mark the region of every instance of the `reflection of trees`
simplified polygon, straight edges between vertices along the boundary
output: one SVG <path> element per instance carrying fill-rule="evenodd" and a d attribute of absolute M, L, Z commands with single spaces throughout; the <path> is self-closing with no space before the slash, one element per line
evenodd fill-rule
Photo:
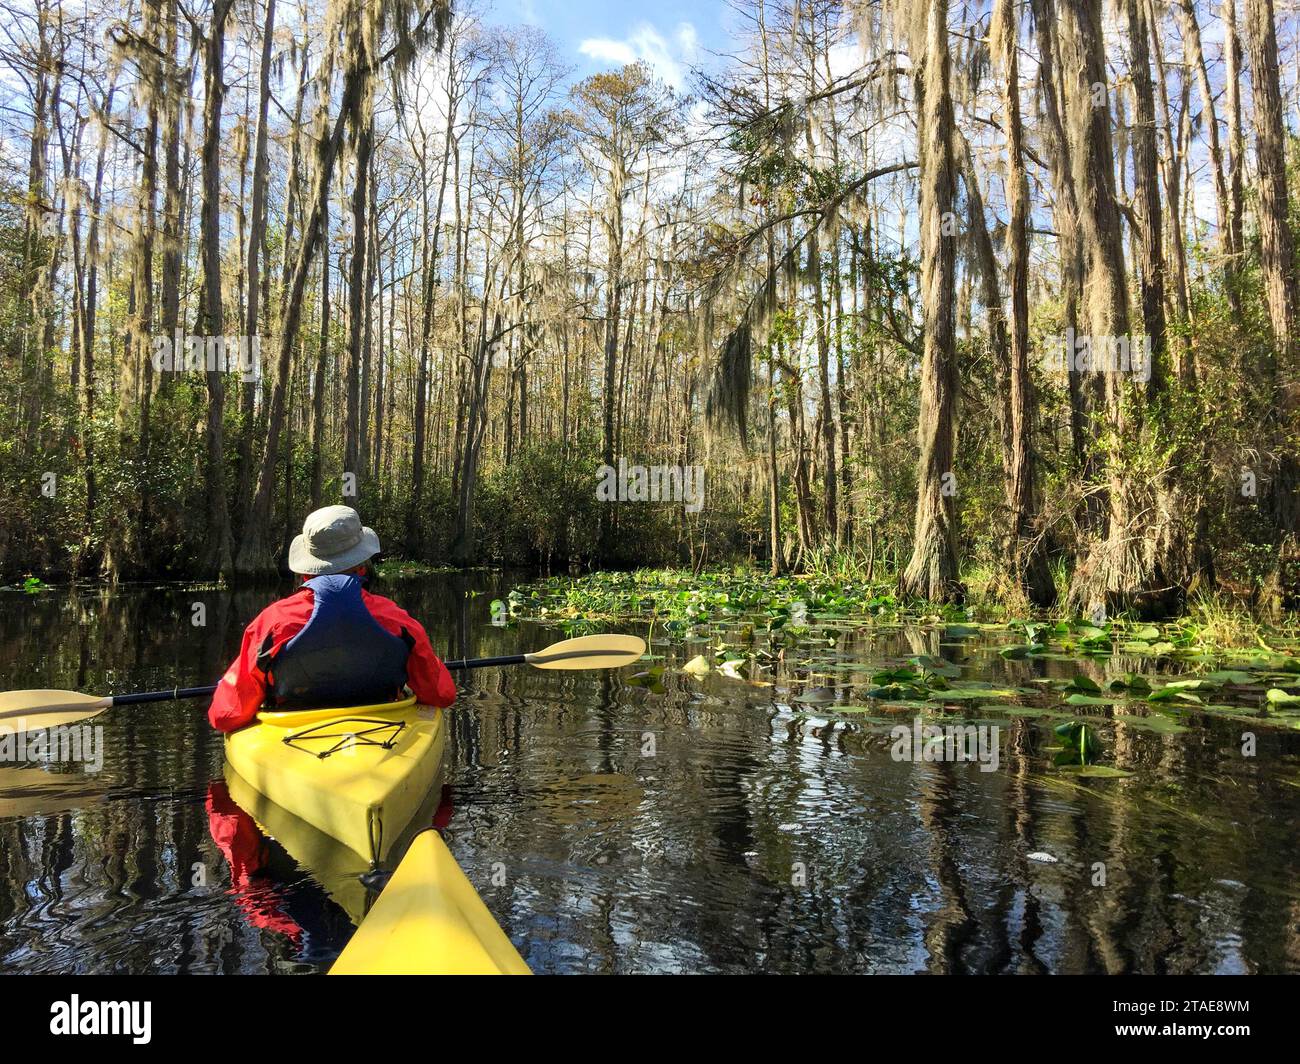
<path fill-rule="evenodd" d="M 793 647 L 767 687 L 683 677 L 670 666 L 709 648 L 704 642 L 673 648 L 662 694 L 627 686 L 621 674 L 492 669 L 461 677 L 465 697 L 452 711 L 453 851 L 530 961 L 540 970 L 1001 971 L 1190 971 L 1243 966 L 1264 971 L 1300 970 L 1296 890 L 1300 830 L 1292 785 L 1297 736 L 1261 731 L 1258 757 L 1240 757 L 1240 724 L 1220 721 L 1180 736 L 1106 724 L 1107 761 L 1137 774 L 1126 780 L 1071 779 L 1048 768 L 1050 729 L 1024 718 L 1004 722 L 1001 771 L 986 774 L 971 765 L 893 763 L 886 735 L 793 701 L 822 661 L 898 662 L 918 652 L 962 659 L 936 632 L 914 629 L 847 634 L 815 661 Z M 121 708 L 105 718 L 106 764 L 100 777 L 42 770 L 36 803 L 5 814 L 10 776 L 0 776 L 0 966 L 20 970 L 264 970 L 294 965 L 295 949 L 273 933 L 251 931 L 229 897 L 224 865 L 208 834 L 201 796 L 221 768 L 221 747 L 196 703 Z M 0 609 L 0 664 L 9 685 L 116 691 L 213 680 L 236 650 L 243 626 L 276 590 L 229 593 L 125 589 L 26 598 Z M 467 574 L 382 587 L 425 623 L 436 648 L 450 658 L 541 647 L 565 634 L 525 624 L 503 630 L 488 625 L 489 602 L 509 585 L 508 576 Z M 1039 671 L 1072 676 L 1074 662 L 1006 662 L 967 643 L 967 676 L 1027 685 Z M 208 627 L 191 627 L 189 604 L 208 603 Z M 1092 862 L 1105 861 L 1108 886 L 1091 885 Z M 808 887 L 790 885 L 794 862 L 807 866 Z M 312 890 L 286 865 L 285 890 Z M 207 889 L 190 885 L 196 862 L 208 869 Z M 645 731 L 655 734 L 657 757 L 640 756 Z M 505 886 L 489 883 L 496 860 L 506 863 Z M 1036 849 L 1053 853 L 1059 865 L 1027 861 Z M 1105 679 L 1090 662 L 1077 669 Z"/>
<path fill-rule="evenodd" d="M 0 824 L 0 965 L 48 971 L 261 970 L 284 946 L 273 941 L 257 946 L 223 895 L 224 866 L 208 835 L 202 797 L 222 762 L 221 740 L 207 726 L 204 704 L 188 702 L 117 708 L 94 722 L 103 725 L 104 770 L 96 777 L 72 767 L 23 768 L 21 774 L 39 774 L 45 809 Z M 74 591 L 22 600 L 22 608 L 0 610 L 0 660 L 11 686 L 47 686 L 108 693 L 214 681 L 237 648 L 244 623 L 275 595 L 274 591 L 225 593 L 167 588 Z M 207 604 L 207 626 L 192 626 L 190 607 L 195 600 Z M 195 865 L 205 868 L 208 887 L 193 886 Z M 69 795 L 72 808 L 63 808 L 62 790 Z"/>
<path fill-rule="evenodd" d="M 1039 974 L 1048 970 L 1033 948 L 1044 934 L 1038 892 L 1027 884 L 1030 878 L 1025 855 L 1034 850 L 1034 835 L 1037 823 L 1034 806 L 1038 793 L 1029 782 L 1032 753 L 1032 731 L 1030 723 L 1023 718 L 1010 722 L 1006 761 L 1007 785 L 1003 795 L 1004 822 L 1001 834 L 1007 841 L 1005 848 L 1003 886 L 999 893 L 999 944 L 990 966 L 997 971 L 1008 969 L 1017 974 Z M 1019 926 L 1013 943 L 1011 937 L 1013 921 Z M 1018 906 L 1020 910 L 1018 918 L 1014 915 Z"/>
<path fill-rule="evenodd" d="M 961 949 L 971 938 L 975 928 L 968 906 L 966 886 L 952 834 L 958 832 L 958 810 L 954 801 L 954 771 L 966 771 L 949 763 L 940 762 L 917 768 L 925 774 L 919 785 L 918 808 L 920 822 L 925 827 L 928 838 L 927 852 L 932 873 L 940 892 L 940 905 L 931 913 L 924 939 L 929 955 L 929 971 L 936 974 L 951 974 L 962 970 Z"/>

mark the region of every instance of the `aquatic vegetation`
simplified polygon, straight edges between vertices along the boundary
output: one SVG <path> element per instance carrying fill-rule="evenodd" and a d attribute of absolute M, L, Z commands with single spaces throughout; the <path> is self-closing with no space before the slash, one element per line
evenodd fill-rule
<path fill-rule="evenodd" d="M 1060 742 L 1060 749 L 1054 757 L 1054 763 L 1059 766 L 1074 764 L 1085 766 L 1091 764 L 1101 755 L 1102 747 L 1093 727 L 1086 723 L 1078 720 L 1071 720 L 1055 726 L 1053 732 Z"/>
<path fill-rule="evenodd" d="M 753 623 L 769 632 L 805 627 L 810 615 L 823 620 L 853 617 L 895 616 L 899 607 L 893 594 L 881 585 L 845 583 L 818 576 L 771 577 L 751 570 L 728 570 L 696 574 L 674 570 L 639 570 L 631 572 L 598 572 L 579 578 L 557 577 L 511 591 L 508 599 L 513 612 L 531 616 L 627 618 L 653 616 L 691 626 L 753 614 Z"/>
<path fill-rule="evenodd" d="M 1189 727 L 1174 720 L 1158 712 L 1141 715 L 1134 713 L 1122 712 L 1116 714 L 1114 718 L 1116 722 L 1141 729 L 1164 734 L 1181 734 L 1191 731 Z"/>
<path fill-rule="evenodd" d="M 904 713 L 1023 722 L 1034 727 L 1067 717 L 1055 734 L 1055 768 L 1090 778 L 1120 778 L 1129 772 L 1105 765 L 1103 737 L 1127 727 L 1157 739 L 1228 721 L 1265 729 L 1300 729 L 1300 640 L 1292 630 L 1256 628 L 1254 645 L 1216 645 L 1213 629 L 1193 617 L 1162 624 L 1081 617 L 989 619 L 974 608 L 932 606 L 901 601 L 880 582 L 837 579 L 826 573 L 776 577 L 745 568 L 701 572 L 650 569 L 553 578 L 513 589 L 501 604 L 512 618 L 526 618 L 576 634 L 639 623 L 649 625 L 651 642 L 666 648 L 665 665 L 633 676 L 630 683 L 661 694 L 671 674 L 695 689 L 731 684 L 773 688 L 773 702 L 866 726 Z M 874 646 L 877 639 L 909 642 L 915 651 L 891 660 Z"/>
<path fill-rule="evenodd" d="M 392 581 L 427 577 L 433 575 L 460 571 L 453 567 L 400 558 L 389 558 L 376 563 L 375 570 L 381 580 Z"/>

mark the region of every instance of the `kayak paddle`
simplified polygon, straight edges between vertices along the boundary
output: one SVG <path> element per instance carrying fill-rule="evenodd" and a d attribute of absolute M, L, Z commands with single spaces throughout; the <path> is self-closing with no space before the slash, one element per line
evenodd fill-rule
<path fill-rule="evenodd" d="M 491 658 L 451 661 L 445 663 L 449 671 L 491 666 L 529 664 L 540 669 L 564 669 L 573 670 L 620 667 L 636 661 L 645 653 L 647 643 L 639 637 L 626 635 L 593 635 L 564 640 L 537 652 Z"/>
<path fill-rule="evenodd" d="M 22 719 L 25 731 L 44 729 L 91 718 L 115 706 L 204 697 L 214 693 L 217 685 L 130 693 L 114 696 L 100 696 L 64 690 L 27 690 L 0 693 L 0 727 L 8 721 Z M 529 664 L 537 668 L 575 670 L 615 668 L 633 663 L 646 652 L 646 642 L 637 636 L 609 634 L 571 638 L 532 653 L 445 662 L 448 670 L 459 671 L 483 667 Z"/>

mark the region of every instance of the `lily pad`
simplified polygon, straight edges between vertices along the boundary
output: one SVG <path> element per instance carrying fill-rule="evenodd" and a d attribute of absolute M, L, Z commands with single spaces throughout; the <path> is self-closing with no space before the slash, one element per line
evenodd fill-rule
<path fill-rule="evenodd" d="M 1219 670 L 1206 675 L 1205 679 L 1236 686 L 1254 685 L 1260 681 L 1255 674 L 1241 670 Z"/>
<path fill-rule="evenodd" d="M 1201 699 L 1198 696 L 1171 684 L 1149 693 L 1145 700 L 1152 703 L 1161 703 L 1177 701 L 1200 703 Z"/>
<path fill-rule="evenodd" d="M 959 676 L 961 671 L 960 667 L 944 659 L 926 655 L 919 655 L 910 659 L 916 665 L 927 672 L 948 678 L 955 678 Z"/>
<path fill-rule="evenodd" d="M 796 697 L 793 701 L 804 704 L 821 704 L 834 702 L 836 697 L 836 691 L 829 688 L 821 687 L 807 689 Z"/>
<path fill-rule="evenodd" d="M 999 655 L 1005 659 L 1014 660 L 1024 659 L 1045 649 L 1043 644 L 1032 643 L 1028 644 L 1019 644 L 1003 647 L 998 650 Z"/>
<path fill-rule="evenodd" d="M 1146 692 L 1151 689 L 1150 682 L 1140 674 L 1132 673 L 1126 673 L 1123 678 L 1113 679 L 1108 685 L 1111 690 L 1126 690 L 1137 693 Z"/>
<path fill-rule="evenodd" d="M 873 683 L 880 685 L 886 685 L 897 682 L 906 683 L 915 683 L 921 681 L 921 676 L 915 669 L 900 667 L 892 669 L 874 672 L 871 678 Z"/>
<path fill-rule="evenodd" d="M 927 697 L 932 701 L 973 701 L 990 698 L 1012 697 L 1019 693 L 1015 690 L 973 686 L 951 688 L 933 692 Z"/>
<path fill-rule="evenodd" d="M 925 697 L 926 693 L 925 689 L 912 684 L 892 683 L 871 688 L 862 693 L 864 697 L 878 699 L 918 700 Z"/>
<path fill-rule="evenodd" d="M 1179 734 L 1189 732 L 1189 728 L 1160 714 L 1154 714 L 1147 716 L 1140 716 L 1133 714 L 1117 713 L 1114 719 L 1118 723 L 1122 723 L 1142 729 L 1163 734 Z"/>
<path fill-rule="evenodd" d="M 1119 697 L 1101 696 L 1088 695 L 1079 693 L 1075 693 L 1068 696 L 1065 700 L 1067 704 L 1078 706 L 1098 706 L 1111 705 L 1125 700 Z"/>

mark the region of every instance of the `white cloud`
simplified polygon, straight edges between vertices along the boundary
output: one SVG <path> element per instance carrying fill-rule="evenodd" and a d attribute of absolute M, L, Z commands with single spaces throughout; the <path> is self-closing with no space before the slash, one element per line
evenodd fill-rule
<path fill-rule="evenodd" d="M 689 22 L 683 22 L 677 27 L 676 34 L 678 45 L 685 59 L 693 59 L 698 49 L 698 37 L 694 25 Z"/>
<path fill-rule="evenodd" d="M 636 61 L 637 56 L 627 43 L 603 38 L 590 38 L 581 42 L 579 49 L 580 53 L 598 61 L 621 65 L 627 65 Z"/>
<path fill-rule="evenodd" d="M 696 57 L 699 49 L 697 32 L 690 22 L 679 23 L 669 40 L 652 23 L 644 22 L 639 24 L 627 38 L 621 40 L 609 38 L 587 38 L 580 43 L 578 52 L 598 62 L 621 66 L 640 60 L 646 62 L 663 81 L 679 91 L 684 87 L 687 70 Z"/>

